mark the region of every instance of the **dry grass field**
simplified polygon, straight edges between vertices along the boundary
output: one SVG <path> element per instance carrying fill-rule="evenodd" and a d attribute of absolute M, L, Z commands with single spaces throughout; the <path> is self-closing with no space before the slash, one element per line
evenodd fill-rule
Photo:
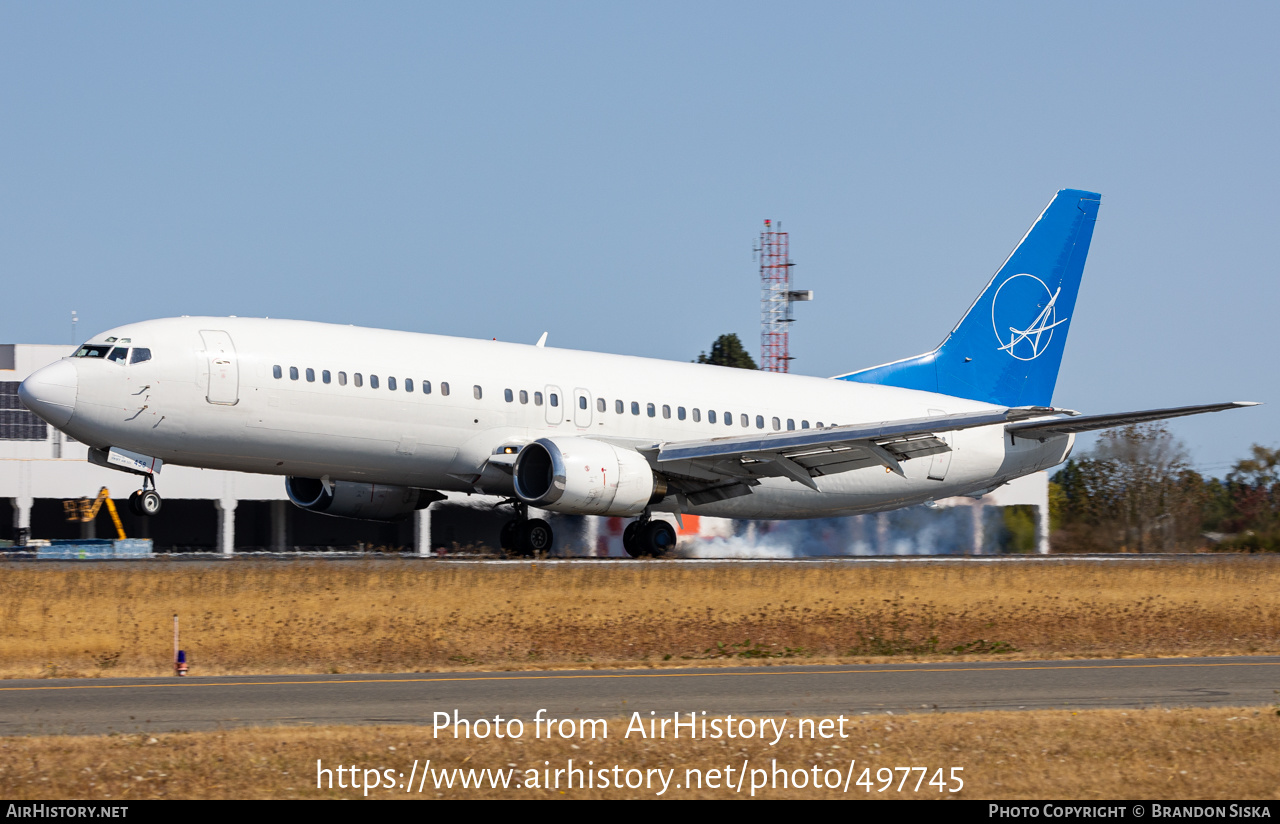
<path fill-rule="evenodd" d="M 147 798 L 364 798 L 344 775 L 345 788 L 317 788 L 317 759 L 326 767 L 357 767 L 356 784 L 375 783 L 368 770 L 381 773 L 367 798 L 654 798 L 662 780 L 649 770 L 663 770 L 669 778 L 664 798 L 749 798 L 751 783 L 770 781 L 775 764 L 788 773 L 788 786 L 757 789 L 756 797 L 1047 799 L 1277 799 L 1276 764 L 1280 763 L 1280 716 L 1274 708 L 1169 710 L 1001 712 L 860 717 L 845 725 L 849 738 L 820 742 L 783 739 L 775 747 L 761 741 L 622 739 L 625 720 L 612 721 L 608 740 L 570 742 L 557 739 L 473 740 L 433 739 L 431 727 L 269 728 L 146 736 L 0 738 L 0 795 L 12 800 L 91 799 L 120 803 Z M 567 769 L 569 760 L 622 777 L 634 768 L 652 779 L 653 788 L 587 789 L 543 786 L 543 770 Z M 453 788 L 435 785 L 440 772 L 508 770 L 509 787 L 462 788 L 457 776 Z M 748 773 L 741 790 L 706 787 L 707 771 L 732 766 L 731 781 L 745 760 Z M 963 789 L 951 794 L 950 768 L 962 766 Z M 387 769 L 398 786 L 417 776 L 411 790 L 385 788 Z M 688 769 L 700 770 L 705 784 L 690 790 Z M 946 793 L 928 784 L 942 767 Z M 793 787 L 796 769 L 806 772 L 805 788 Z M 839 789 L 813 789 L 814 766 L 823 784 Z M 529 770 L 537 771 L 539 788 L 527 787 Z M 425 782 L 421 777 L 426 760 L 432 762 Z M 894 767 L 926 769 L 905 774 Z M 848 793 L 840 781 L 851 777 Z"/>
<path fill-rule="evenodd" d="M 336 563 L 310 560 L 91 564 L 0 563 L 0 677 L 155 675 L 171 672 L 172 615 L 179 613 L 193 674 L 447 670 L 750 663 L 987 657 L 1173 656 L 1280 653 L 1280 559 L 1269 555 L 1153 563 L 1092 563 L 730 564 L 551 564 L 540 562 L 474 565 L 405 560 Z"/>

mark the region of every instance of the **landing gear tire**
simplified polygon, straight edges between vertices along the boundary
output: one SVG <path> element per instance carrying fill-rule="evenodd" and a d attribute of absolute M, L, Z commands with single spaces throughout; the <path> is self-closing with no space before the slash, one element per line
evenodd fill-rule
<path fill-rule="evenodd" d="M 670 523 L 664 520 L 654 519 L 644 526 L 639 533 L 638 541 L 645 555 L 652 557 L 661 557 L 674 548 L 676 544 L 676 532 Z"/>
<path fill-rule="evenodd" d="M 624 549 L 629 556 L 633 558 L 642 557 L 637 544 L 637 536 L 642 526 L 641 522 L 638 520 L 630 523 L 625 527 L 623 534 L 623 541 Z"/>
<path fill-rule="evenodd" d="M 667 521 L 658 519 L 640 519 L 631 523 L 625 528 L 623 536 L 624 549 L 632 558 L 651 557 L 661 557 L 676 546 L 676 531 Z"/>
<path fill-rule="evenodd" d="M 507 552 L 512 552 L 517 548 L 519 529 L 522 524 L 521 520 L 512 520 L 505 523 L 501 529 L 500 538 L 500 545 L 501 549 Z"/>
<path fill-rule="evenodd" d="M 519 528 L 516 553 L 525 557 L 548 553 L 551 549 L 554 541 L 554 533 L 546 521 L 539 519 L 532 519 L 519 523 Z"/>
<path fill-rule="evenodd" d="M 153 490 L 144 490 L 137 493 L 137 508 L 140 514 L 146 517 L 154 516 L 160 512 L 162 505 L 162 498 Z"/>
<path fill-rule="evenodd" d="M 129 497 L 128 502 L 128 506 L 133 515 L 140 516 L 140 517 L 144 515 L 139 504 L 139 499 L 143 491 L 139 490 L 132 493 Z"/>

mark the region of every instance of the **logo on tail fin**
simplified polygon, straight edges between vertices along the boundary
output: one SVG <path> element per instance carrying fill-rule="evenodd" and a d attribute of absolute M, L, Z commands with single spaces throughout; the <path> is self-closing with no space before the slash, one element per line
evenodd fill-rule
<path fill-rule="evenodd" d="M 1067 322 L 1070 318 L 1057 319 L 1055 305 L 1061 290 L 1051 291 L 1043 281 L 1031 274 L 1022 273 L 1014 275 L 1001 284 L 992 299 L 992 324 L 999 345 L 998 350 L 1007 352 L 1013 357 L 1022 361 L 1036 360 L 1047 349 L 1053 337 L 1053 329 Z"/>

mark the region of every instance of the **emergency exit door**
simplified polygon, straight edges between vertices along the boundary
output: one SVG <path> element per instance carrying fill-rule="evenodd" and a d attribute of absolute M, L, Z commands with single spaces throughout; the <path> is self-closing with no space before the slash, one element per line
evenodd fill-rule
<path fill-rule="evenodd" d="M 546 422 L 551 425 L 559 425 L 564 419 L 564 400 L 559 387 L 549 385 L 545 387 L 545 410 Z"/>

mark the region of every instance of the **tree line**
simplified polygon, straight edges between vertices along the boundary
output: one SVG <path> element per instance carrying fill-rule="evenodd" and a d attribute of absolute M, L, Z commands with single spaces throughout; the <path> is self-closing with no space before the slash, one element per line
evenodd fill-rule
<path fill-rule="evenodd" d="M 1164 424 L 1152 422 L 1104 432 L 1095 448 L 1084 457 L 1070 459 L 1050 480 L 1051 543 L 1055 552 L 1184 552 L 1208 549 L 1243 551 L 1280 551 L 1280 450 L 1253 444 L 1250 457 L 1237 461 L 1224 479 L 1206 478 L 1192 468 L 1184 445 L 1170 434 Z"/>

